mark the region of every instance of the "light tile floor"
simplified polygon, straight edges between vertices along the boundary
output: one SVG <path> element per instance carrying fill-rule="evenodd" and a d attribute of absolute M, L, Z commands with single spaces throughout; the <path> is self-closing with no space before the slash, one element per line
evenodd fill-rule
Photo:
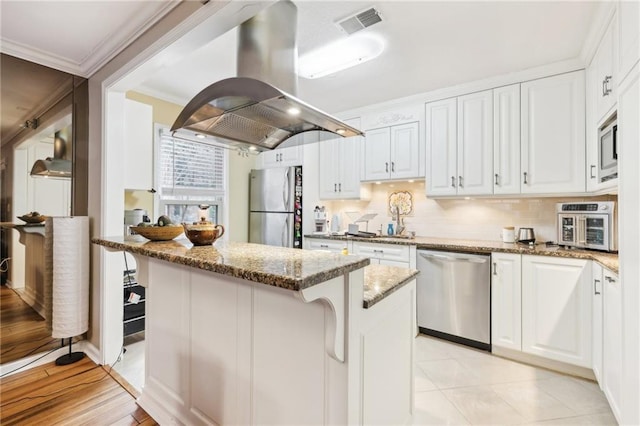
<path fill-rule="evenodd" d="M 604 396 L 596 383 L 572 377 L 497 357 L 488 353 L 427 336 L 420 335 L 416 340 L 415 351 L 416 360 L 415 377 L 415 425 L 617 425 L 616 421 Z M 114 367 L 131 385 L 140 391 L 144 384 L 144 340 L 129 339 L 126 345 L 127 351 Z"/>
<path fill-rule="evenodd" d="M 514 424 L 541 425 L 613 425 L 617 424 L 604 395 L 596 383 L 503 359 L 484 352 L 438 339 L 420 335 L 416 340 L 415 397 L 416 413 L 414 417 L 414 425 L 510 425 Z"/>

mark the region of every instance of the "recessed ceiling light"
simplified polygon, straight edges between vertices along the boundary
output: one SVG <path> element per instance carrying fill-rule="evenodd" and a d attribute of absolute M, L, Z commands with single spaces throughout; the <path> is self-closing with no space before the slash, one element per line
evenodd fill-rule
<path fill-rule="evenodd" d="M 408 180 L 409 183 L 413 183 L 416 181 L 412 180 Z"/>
<path fill-rule="evenodd" d="M 330 75 L 342 70 L 364 63 L 379 56 L 384 49 L 385 45 L 383 39 L 372 34 L 356 34 L 321 47 L 304 54 L 299 57 L 299 69 L 298 74 L 302 77 L 309 79 L 314 79 Z"/>
<path fill-rule="evenodd" d="M 301 109 L 294 107 L 292 107 L 287 110 L 287 112 L 288 114 L 293 115 L 299 115 L 301 111 L 299 110 Z"/>
<path fill-rule="evenodd" d="M 254 146 L 250 146 L 248 149 L 251 151 L 256 151 L 257 148 Z"/>
<path fill-rule="evenodd" d="M 380 185 L 381 183 L 382 182 L 378 181 L 374 183 L 377 185 Z"/>
<path fill-rule="evenodd" d="M 336 133 L 341 135 L 346 133 L 346 130 L 341 128 L 337 128 L 339 129 L 336 129 Z"/>
<path fill-rule="evenodd" d="M 196 137 L 200 139 L 204 139 L 205 137 L 205 135 L 197 133 L 196 132 L 195 137 Z"/>

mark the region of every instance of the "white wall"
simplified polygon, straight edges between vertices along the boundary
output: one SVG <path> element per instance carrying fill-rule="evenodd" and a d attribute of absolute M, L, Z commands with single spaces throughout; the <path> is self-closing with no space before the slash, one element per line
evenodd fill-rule
<path fill-rule="evenodd" d="M 379 231 L 382 224 L 384 233 L 392 219 L 387 206 L 388 196 L 394 191 L 408 191 L 413 194 L 414 212 L 403 220 L 408 231 L 415 231 L 418 236 L 446 238 L 458 238 L 480 240 L 499 240 L 501 228 L 505 226 L 526 227 L 533 227 L 538 241 L 556 241 L 556 203 L 568 201 L 601 200 L 615 200 L 616 196 L 605 196 L 590 198 L 510 198 L 498 199 L 494 198 L 462 199 L 428 199 L 425 194 L 425 183 L 421 181 L 412 183 L 404 182 L 385 183 L 373 186 L 371 201 L 344 201 L 322 202 L 330 211 L 329 218 L 336 213 L 340 213 L 343 229 L 351 222 L 346 212 L 357 211 L 363 213 L 378 213 L 376 217 L 369 223 L 369 232 Z M 364 230 L 365 225 L 361 224 L 359 229 Z"/>

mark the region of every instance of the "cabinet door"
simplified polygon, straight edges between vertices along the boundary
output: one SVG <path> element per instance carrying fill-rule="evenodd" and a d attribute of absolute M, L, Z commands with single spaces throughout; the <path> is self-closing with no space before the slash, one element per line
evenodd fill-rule
<path fill-rule="evenodd" d="M 484 195 L 493 193 L 493 108 L 493 99 L 492 90 L 465 95 L 457 98 L 457 191 L 458 195 Z"/>
<path fill-rule="evenodd" d="M 264 151 L 258 156 L 260 157 L 259 164 L 260 168 L 266 168 L 285 167 L 301 165 L 302 163 L 302 154 L 303 150 L 301 146 L 290 146 L 292 147 L 280 148 L 270 151 Z"/>
<path fill-rule="evenodd" d="M 574 72 L 522 83 L 521 88 L 521 170 L 522 174 L 521 193 L 568 193 L 585 191 L 585 94 L 584 71 Z"/>
<path fill-rule="evenodd" d="M 610 23 L 600 43 L 593 60 L 594 70 L 596 73 L 591 83 L 595 85 L 592 89 L 595 95 L 596 105 L 596 122 L 600 122 L 606 115 L 616 102 L 617 97 L 616 92 L 616 87 L 618 83 L 614 65 L 617 65 L 616 46 L 616 41 L 615 32 L 617 28 L 617 22 L 615 16 Z"/>
<path fill-rule="evenodd" d="M 522 261 L 522 347 L 524 352 L 588 368 L 592 367 L 591 350 L 591 308 L 592 300 L 591 263 L 585 260 L 524 255 Z"/>
<path fill-rule="evenodd" d="M 366 140 L 364 149 L 365 153 L 364 164 L 364 176 L 365 180 L 382 180 L 389 179 L 390 175 L 390 159 L 389 159 L 391 140 L 391 132 L 389 127 L 377 129 L 366 131 Z"/>
<path fill-rule="evenodd" d="M 595 376 L 599 384 L 602 385 L 603 349 L 603 269 L 601 265 L 596 262 L 592 262 L 592 279 L 593 283 L 592 292 L 592 368 Z"/>
<path fill-rule="evenodd" d="M 622 295 L 620 282 L 617 275 L 605 269 L 603 271 L 604 300 L 604 313 L 603 318 L 604 322 L 603 335 L 603 390 L 612 409 L 618 419 L 620 418 L 620 410 L 622 394 L 622 378 L 623 348 L 622 334 L 623 330 L 622 317 Z"/>
<path fill-rule="evenodd" d="M 494 127 L 493 144 L 493 190 L 494 194 L 520 194 L 520 88 L 520 83 L 508 86 L 493 89 Z"/>
<path fill-rule="evenodd" d="M 124 134 L 126 154 L 123 158 L 124 188 L 129 189 L 147 190 L 153 188 L 153 109 L 150 105 L 126 99 L 124 105 L 125 112 L 124 129 Z"/>
<path fill-rule="evenodd" d="M 408 124 L 392 126 L 390 129 L 391 132 L 390 137 L 390 177 L 393 179 L 402 179 L 419 177 L 420 152 L 419 135 L 419 124 L 417 122 Z"/>
<path fill-rule="evenodd" d="M 618 68 L 619 82 L 622 82 L 640 58 L 640 23 L 640 2 L 634 1 L 618 1 L 618 29 L 619 39 Z"/>
<path fill-rule="evenodd" d="M 360 166 L 360 153 L 362 149 L 363 138 L 360 135 L 355 137 L 345 138 L 335 141 L 338 147 L 337 152 L 339 153 L 337 158 L 339 166 L 338 173 L 339 179 L 338 192 L 340 199 L 361 199 Z"/>
<path fill-rule="evenodd" d="M 457 195 L 457 181 L 456 174 L 457 163 L 456 106 L 457 102 L 456 97 L 426 104 L 426 137 L 427 195 Z"/>
<path fill-rule="evenodd" d="M 521 254 L 492 253 L 491 292 L 491 339 L 492 345 L 520 351 L 522 350 L 521 319 Z"/>
<path fill-rule="evenodd" d="M 320 199 L 335 199 L 339 198 L 338 185 L 340 179 L 339 175 L 341 159 L 339 147 L 343 140 L 335 139 L 321 142 L 318 148 L 319 150 L 319 195 Z"/>

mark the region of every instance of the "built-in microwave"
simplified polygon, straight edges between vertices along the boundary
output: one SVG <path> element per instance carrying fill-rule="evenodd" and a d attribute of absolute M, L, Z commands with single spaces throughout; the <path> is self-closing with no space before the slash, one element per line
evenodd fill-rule
<path fill-rule="evenodd" d="M 617 133 L 617 120 L 614 120 L 602 128 L 599 133 L 598 150 L 598 160 L 599 167 L 598 174 L 599 182 L 605 182 L 618 177 Z"/>
<path fill-rule="evenodd" d="M 585 248 L 606 251 L 617 251 L 617 238 L 615 202 L 578 202 L 576 203 L 558 203 L 556 207 L 558 218 L 557 226 L 558 234 L 558 246 Z"/>

